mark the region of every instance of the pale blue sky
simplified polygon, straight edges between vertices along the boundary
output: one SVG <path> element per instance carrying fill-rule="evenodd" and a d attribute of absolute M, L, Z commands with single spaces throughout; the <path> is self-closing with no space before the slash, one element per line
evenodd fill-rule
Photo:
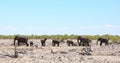
<path fill-rule="evenodd" d="M 9 35 L 20 34 L 31 35 L 29 34 L 43 35 L 62 34 L 69 34 L 86 35 L 90 35 L 103 34 L 107 34 L 120 35 L 120 0 L 1 0 L 0 3 L 0 34 Z"/>

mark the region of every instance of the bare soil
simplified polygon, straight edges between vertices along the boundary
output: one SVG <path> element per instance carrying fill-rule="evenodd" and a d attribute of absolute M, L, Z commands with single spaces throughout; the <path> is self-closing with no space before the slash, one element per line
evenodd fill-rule
<path fill-rule="evenodd" d="M 91 47 L 75 46 L 67 46 L 65 42 L 62 42 L 60 45 L 60 47 L 55 47 L 51 46 L 51 40 L 47 40 L 46 45 L 45 47 L 41 47 L 41 44 L 39 39 L 30 39 L 29 42 L 32 41 L 34 42 L 34 45 L 31 47 L 27 47 L 24 45 L 17 47 L 18 58 L 14 58 L 14 54 L 15 54 L 14 50 L 13 41 L 12 39 L 0 39 L 0 63 L 120 63 L 120 44 L 111 44 L 108 46 L 96 46 L 96 41 L 92 41 L 91 46 Z M 77 41 L 75 40 L 74 40 L 75 42 Z"/>

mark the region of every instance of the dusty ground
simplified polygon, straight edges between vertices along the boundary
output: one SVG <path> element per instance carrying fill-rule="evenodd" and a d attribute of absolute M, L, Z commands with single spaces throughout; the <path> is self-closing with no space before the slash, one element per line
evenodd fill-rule
<path fill-rule="evenodd" d="M 74 47 L 70 46 L 70 47 L 65 44 L 67 43 L 62 43 L 61 42 L 60 47 L 52 47 L 51 44 L 51 40 L 48 40 L 47 42 L 47 46 L 43 47 L 41 47 L 40 40 L 35 39 L 33 40 L 29 40 L 29 42 L 32 41 L 34 42 L 34 46 L 33 47 L 29 47 L 23 46 L 17 47 L 18 57 L 19 58 L 13 58 L 14 54 L 14 51 L 13 40 L 8 39 L 2 40 L 1 38 L 0 43 L 0 63 L 120 63 L 120 46 L 119 44 L 106 46 L 96 46 L 95 41 L 94 41 L 90 44 L 93 46 L 89 47 L 85 47 L 77 46 Z"/>

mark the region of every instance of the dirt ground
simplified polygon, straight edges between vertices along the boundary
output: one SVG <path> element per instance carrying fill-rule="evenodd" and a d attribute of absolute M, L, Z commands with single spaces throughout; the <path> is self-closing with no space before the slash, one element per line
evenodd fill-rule
<path fill-rule="evenodd" d="M 19 58 L 14 58 L 14 54 L 15 54 L 14 50 L 13 41 L 12 39 L 0 39 L 0 63 L 120 63 L 120 44 L 111 44 L 108 46 L 96 46 L 96 40 L 92 41 L 91 46 L 91 47 L 74 46 L 67 46 L 66 43 L 62 42 L 60 45 L 60 47 L 55 47 L 51 46 L 51 40 L 47 40 L 46 45 L 45 47 L 41 47 L 41 44 L 39 39 L 33 39 L 29 40 L 29 42 L 31 41 L 35 42 L 34 43 L 33 47 L 26 47 L 25 45 L 17 47 L 18 57 Z M 77 41 L 75 40 L 74 40 L 75 42 Z"/>

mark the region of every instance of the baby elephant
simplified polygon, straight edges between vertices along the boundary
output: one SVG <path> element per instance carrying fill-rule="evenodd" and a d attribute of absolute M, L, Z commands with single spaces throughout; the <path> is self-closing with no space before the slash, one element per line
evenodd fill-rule
<path fill-rule="evenodd" d="M 42 39 L 41 40 L 41 45 L 44 46 L 45 46 L 45 41 L 48 39 L 46 38 Z"/>
<path fill-rule="evenodd" d="M 75 46 L 74 42 L 71 40 L 67 40 L 67 45 L 70 46 Z"/>
<path fill-rule="evenodd" d="M 33 46 L 33 42 L 31 40 L 30 45 L 31 46 Z"/>
<path fill-rule="evenodd" d="M 56 39 L 52 40 L 52 46 L 56 46 L 56 44 L 59 48 L 60 41 L 58 40 L 54 40 Z"/>

